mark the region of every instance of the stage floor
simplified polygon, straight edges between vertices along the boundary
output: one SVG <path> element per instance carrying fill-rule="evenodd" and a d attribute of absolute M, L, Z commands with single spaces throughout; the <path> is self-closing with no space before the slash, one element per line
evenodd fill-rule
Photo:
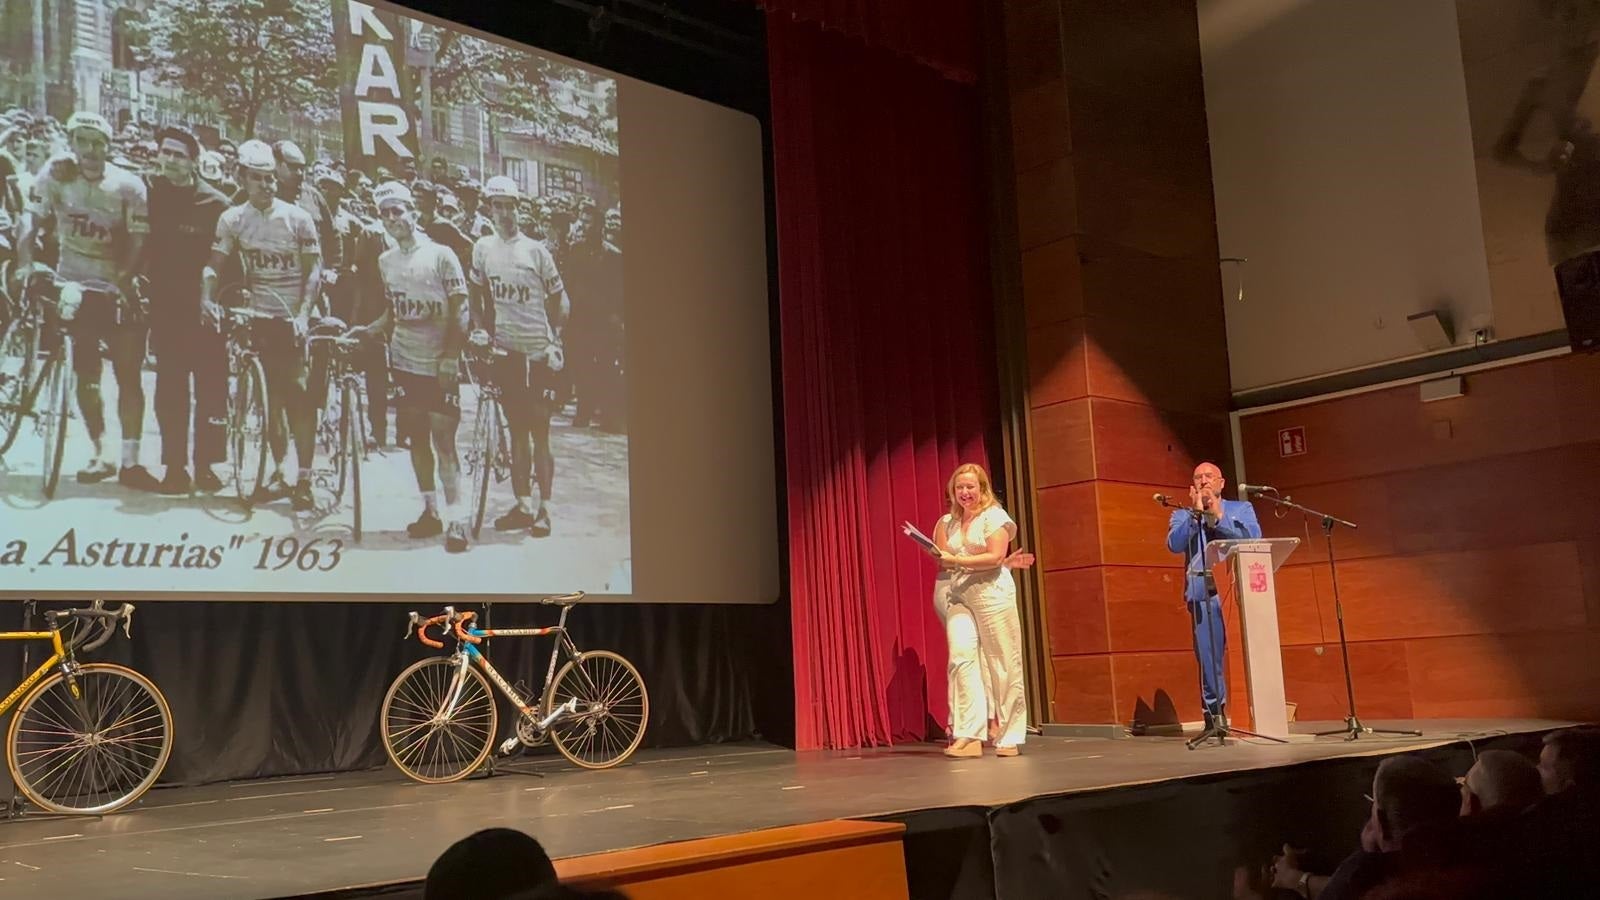
<path fill-rule="evenodd" d="M 0 823 L 0 894 L 76 897 L 265 898 L 420 878 L 445 846 L 480 827 L 507 826 L 533 833 L 556 858 L 830 819 L 881 817 L 943 807 L 996 807 L 1035 797 L 1282 766 L 1335 757 L 1386 753 L 1502 734 L 1545 731 L 1568 723 L 1545 720 L 1428 720 L 1417 722 L 1372 722 L 1368 725 L 1418 728 L 1423 738 L 1323 739 L 1308 743 L 1211 745 L 1187 752 L 1180 738 L 1032 738 L 1019 758 L 950 761 L 932 744 L 862 752 L 800 753 L 764 745 L 735 745 L 645 753 L 623 769 L 601 772 L 580 771 L 556 756 L 516 764 L 523 773 L 437 786 L 411 783 L 392 768 L 360 773 L 262 780 L 152 791 L 135 808 L 100 820 L 29 815 Z"/>

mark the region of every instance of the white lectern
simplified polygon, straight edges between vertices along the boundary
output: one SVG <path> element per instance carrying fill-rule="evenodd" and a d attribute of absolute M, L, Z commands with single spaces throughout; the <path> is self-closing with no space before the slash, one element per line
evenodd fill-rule
<path fill-rule="evenodd" d="M 1288 740 L 1288 726 L 1275 586 L 1275 572 L 1300 543 L 1298 538 L 1214 540 L 1206 545 L 1206 562 L 1209 568 L 1224 562 L 1231 564 L 1240 616 L 1249 695 L 1253 722 L 1252 730 L 1263 736 Z"/>

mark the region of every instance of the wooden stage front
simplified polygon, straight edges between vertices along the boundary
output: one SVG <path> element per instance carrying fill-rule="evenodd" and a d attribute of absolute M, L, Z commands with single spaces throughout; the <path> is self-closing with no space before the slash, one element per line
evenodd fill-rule
<path fill-rule="evenodd" d="M 1425 733 L 1421 739 L 1328 739 L 1284 745 L 1239 744 L 1186 751 L 1180 738 L 1032 738 L 1017 759 L 946 760 L 935 745 L 916 745 L 864 752 L 799 753 L 766 745 L 735 745 L 643 753 L 627 766 L 602 773 L 578 770 L 556 756 L 523 761 L 515 773 L 439 786 L 411 783 L 393 769 L 155 790 L 129 811 L 99 820 L 26 815 L 0 824 L 0 891 L 9 896 L 265 898 L 337 891 L 344 896 L 415 896 L 417 882 L 438 853 L 459 837 L 490 825 L 522 829 L 538 837 L 553 857 L 575 857 L 845 818 L 903 822 L 911 897 L 982 894 L 973 886 L 1007 876 L 993 855 L 1004 852 L 997 839 L 1030 804 L 1074 803 L 1133 814 L 1145 804 L 1200 802 L 1204 790 L 1261 781 L 1264 798 L 1282 790 L 1261 780 L 1308 777 L 1326 786 L 1337 764 L 1357 786 L 1380 755 L 1426 749 L 1454 766 L 1487 740 L 1536 747 L 1538 733 L 1566 723 L 1539 720 L 1428 720 L 1367 724 L 1415 726 Z M 1140 825 L 1127 839 L 1161 841 L 1162 829 Z M 1271 809 L 1247 816 L 1273 835 Z M 568 862 L 563 868 L 597 873 L 596 865 Z M 1071 809 L 1047 815 L 1071 822 Z M 963 863 L 953 845 L 973 857 Z M 1228 796 L 1251 794 L 1240 786 Z"/>

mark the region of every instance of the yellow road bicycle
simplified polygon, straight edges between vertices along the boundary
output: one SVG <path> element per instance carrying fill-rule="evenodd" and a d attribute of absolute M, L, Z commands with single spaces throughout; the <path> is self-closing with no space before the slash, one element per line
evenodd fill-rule
<path fill-rule="evenodd" d="M 97 601 L 90 607 L 45 612 L 46 631 L 0 632 L 0 640 L 50 641 L 53 653 L 0 702 L 0 716 L 17 706 L 6 733 L 5 760 L 17 788 L 34 805 L 53 813 L 103 815 L 134 802 L 152 786 L 168 762 L 173 742 L 172 716 L 166 699 L 150 678 L 116 663 L 80 663 L 75 654 L 93 652 L 109 641 L 119 626 L 129 636 L 134 605 L 126 603 L 111 611 Z"/>

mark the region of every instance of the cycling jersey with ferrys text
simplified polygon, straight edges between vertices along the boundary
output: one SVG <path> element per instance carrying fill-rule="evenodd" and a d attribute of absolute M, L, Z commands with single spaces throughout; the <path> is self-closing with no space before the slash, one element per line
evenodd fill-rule
<path fill-rule="evenodd" d="M 30 191 L 29 210 L 36 218 L 54 218 L 60 248 L 57 273 L 63 279 L 78 282 L 91 289 L 115 291 L 119 260 L 129 234 L 145 234 L 148 230 L 148 201 L 144 183 L 136 175 L 108 162 L 100 181 L 90 182 L 80 174 L 71 180 L 59 181 L 50 176 L 48 164 L 34 181 Z"/>
<path fill-rule="evenodd" d="M 409 250 L 397 245 L 381 254 L 378 263 L 393 322 L 389 360 L 394 369 L 415 374 L 436 375 L 439 359 L 444 356 L 451 296 L 465 296 L 466 286 L 458 259 L 450 249 L 419 234 Z M 467 325 L 467 309 L 463 301 L 456 312 L 456 326 L 464 332 Z"/>
<path fill-rule="evenodd" d="M 214 250 L 226 254 L 238 252 L 255 312 L 277 318 L 288 318 L 295 315 L 302 301 L 303 276 L 301 254 L 320 253 L 316 230 L 310 215 L 296 205 L 274 198 L 265 212 L 248 202 L 228 209 L 218 220 Z"/>
<path fill-rule="evenodd" d="M 552 338 L 547 307 L 549 299 L 558 295 L 565 289 L 552 257 L 543 244 L 525 235 L 518 235 L 508 242 L 496 234 L 480 238 L 473 247 L 471 281 L 486 291 L 493 301 L 495 312 L 495 346 L 525 355 L 532 360 L 542 360 Z"/>

